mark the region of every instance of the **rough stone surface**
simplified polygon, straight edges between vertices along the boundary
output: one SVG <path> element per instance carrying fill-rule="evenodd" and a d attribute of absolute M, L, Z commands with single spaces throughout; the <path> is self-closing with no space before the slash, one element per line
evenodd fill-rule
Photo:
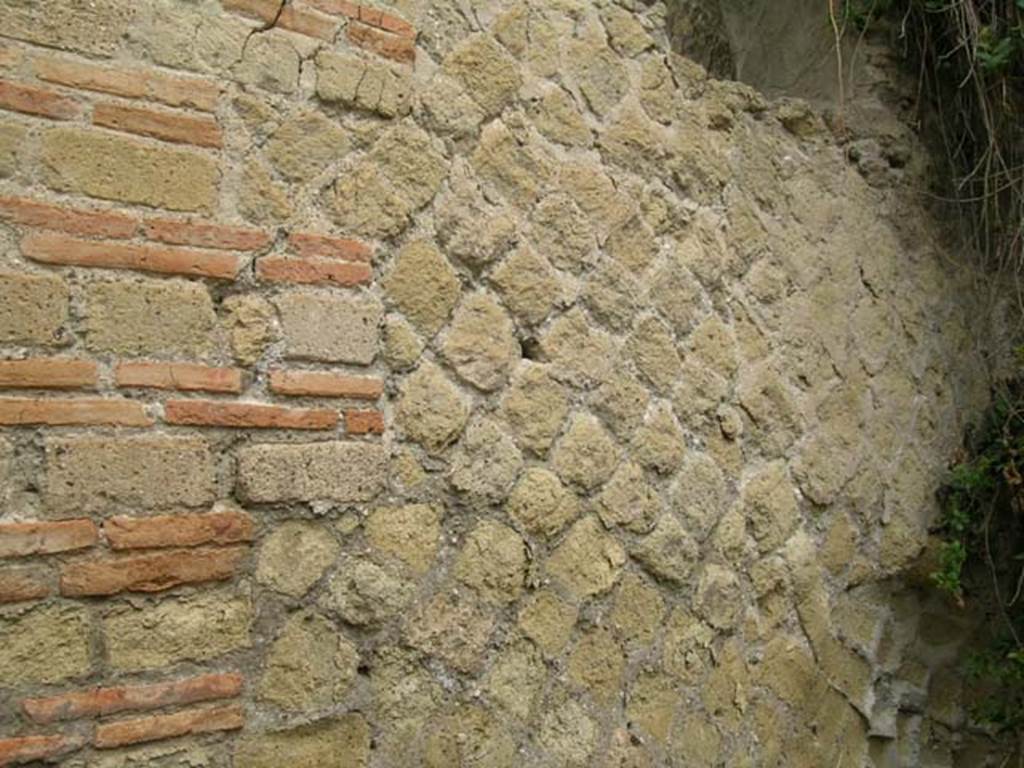
<path fill-rule="evenodd" d="M 613 537 L 603 532 L 600 523 L 591 516 L 579 521 L 573 526 L 547 562 L 549 575 L 579 599 L 607 591 L 613 586 L 620 570 L 625 563 L 626 557 L 624 550 Z"/>
<path fill-rule="evenodd" d="M 89 643 L 90 617 L 81 607 L 42 606 L 18 616 L 0 618 L 0 670 L 7 685 L 31 683 L 57 683 L 72 678 L 84 677 L 90 673 L 92 665 Z"/>
<path fill-rule="evenodd" d="M 382 311 L 378 302 L 367 298 L 320 292 L 290 292 L 278 298 L 276 302 L 280 315 L 286 353 L 289 357 L 322 361 L 368 364 L 376 357 Z"/>
<path fill-rule="evenodd" d="M 515 600 L 522 591 L 525 576 L 526 560 L 525 544 L 520 536 L 511 529 L 499 523 L 487 521 L 480 524 L 468 534 L 459 557 L 455 563 L 454 574 L 456 578 L 474 589 L 486 600 L 497 603 L 507 603 Z"/>
<path fill-rule="evenodd" d="M 580 500 L 570 490 L 566 488 L 555 474 L 543 468 L 531 467 L 524 472 L 513 489 L 506 506 L 507 514 L 527 532 L 536 536 L 552 537 L 558 533 L 579 515 L 581 507 Z"/>
<path fill-rule="evenodd" d="M 238 649 L 246 647 L 251 643 L 252 605 L 245 597 L 214 593 L 187 599 L 169 598 L 156 604 L 138 609 L 127 607 L 115 609 L 103 618 L 103 626 L 107 639 L 107 656 L 113 668 L 126 671 L 161 669 L 169 665 L 185 661 L 201 662 L 211 660 Z"/>
<path fill-rule="evenodd" d="M 177 507 L 194 507 L 212 503 L 214 496 L 214 466 L 208 443 L 201 439 L 181 437 L 124 437 L 117 439 L 94 437 L 51 438 L 46 445 L 47 464 L 45 498 L 48 508 L 63 516 L 93 512 L 106 514 L 120 508 L 132 510 Z"/>
<path fill-rule="evenodd" d="M 141 281 L 137 282 L 96 282 L 88 287 L 86 297 L 87 322 L 86 343 L 92 350 L 128 356 L 165 356 L 207 357 L 221 346 L 217 331 L 217 320 L 209 294 L 196 284 L 173 281 Z"/>
<path fill-rule="evenodd" d="M 0 272 L 0 340 L 8 344 L 35 344 L 46 346 L 61 344 L 63 337 L 63 327 L 68 317 L 69 291 L 65 283 L 57 276 L 28 275 L 4 272 Z"/>
<path fill-rule="evenodd" d="M 426 241 L 416 241 L 406 246 L 400 251 L 392 271 L 384 278 L 383 285 L 389 300 L 418 328 L 426 334 L 434 334 L 447 320 L 459 297 L 460 284 L 454 269 L 434 245 Z"/>
<path fill-rule="evenodd" d="M 425 573 L 432 565 L 438 549 L 441 535 L 441 513 L 437 508 L 425 505 L 411 505 L 403 507 L 376 509 L 367 520 L 367 537 L 372 547 L 379 552 L 400 562 L 416 574 Z"/>
<path fill-rule="evenodd" d="M 319 721 L 293 729 L 256 734 L 246 737 L 239 742 L 234 751 L 234 765 L 240 768 L 273 768 L 286 762 L 299 768 L 327 765 L 333 762 L 353 768 L 365 768 L 369 760 L 371 745 L 371 730 L 362 715 L 348 714 L 335 719 Z"/>
<path fill-rule="evenodd" d="M 560 384 L 553 380 L 545 367 L 530 363 L 524 363 L 519 366 L 503 399 L 501 413 L 512 429 L 520 445 L 535 454 L 544 455 L 560 430 L 569 408 L 568 396 Z"/>
<path fill-rule="evenodd" d="M 103 199 L 161 207 L 173 210 L 213 212 L 220 176 L 217 166 L 210 158 L 191 151 L 141 143 L 115 134 L 93 133 L 74 128 L 58 128 L 45 133 L 42 142 L 42 155 L 45 183 L 57 191 L 82 193 Z"/>
<path fill-rule="evenodd" d="M 443 354 L 462 378 L 482 390 L 489 391 L 496 389 L 504 383 L 519 356 L 519 346 L 515 338 L 513 325 L 507 314 L 489 294 L 480 293 L 467 297 L 457 310 L 442 346 Z"/>
<path fill-rule="evenodd" d="M 359 658 L 356 647 L 323 616 L 314 612 L 305 611 L 290 616 L 268 652 L 266 668 L 259 683 L 258 696 L 284 709 L 298 711 L 329 706 L 342 697 L 355 676 Z"/>
<path fill-rule="evenodd" d="M 262 544 L 257 560 L 255 574 L 258 581 L 278 591 L 295 598 L 303 596 L 337 558 L 340 548 L 333 536 L 323 525 L 293 521 L 279 526 Z"/>
<path fill-rule="evenodd" d="M 487 419 L 470 424 L 452 460 L 451 482 L 458 491 L 464 494 L 471 503 L 478 505 L 498 503 L 505 499 L 522 466 L 522 457 L 512 440 L 503 433 L 495 422 Z"/>
<path fill-rule="evenodd" d="M 396 412 L 396 424 L 409 438 L 421 444 L 430 452 L 439 452 L 452 443 L 461 432 L 468 418 L 469 410 L 467 399 L 452 383 L 436 365 L 426 362 L 406 380 L 402 388 Z"/>
<path fill-rule="evenodd" d="M 579 415 L 572 419 L 568 428 L 558 443 L 553 454 L 553 464 L 556 471 L 562 479 L 585 490 L 592 490 L 609 478 L 617 460 L 617 452 L 613 441 L 595 418 Z"/>
<path fill-rule="evenodd" d="M 370 500 L 382 490 L 385 480 L 384 451 L 377 445 L 352 442 L 323 442 L 302 444 L 269 444 L 248 446 L 240 452 L 238 469 L 240 494 L 247 500 L 260 503 L 268 503 L 318 499 L 346 502 Z"/>

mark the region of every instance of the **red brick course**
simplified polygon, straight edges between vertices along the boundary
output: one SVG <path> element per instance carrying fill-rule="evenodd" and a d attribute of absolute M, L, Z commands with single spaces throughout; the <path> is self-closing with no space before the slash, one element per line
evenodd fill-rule
<path fill-rule="evenodd" d="M 73 119 L 82 112 L 82 107 L 77 102 L 54 91 L 0 79 L 0 109 L 18 112 L 34 116 L 63 120 Z"/>
<path fill-rule="evenodd" d="M 92 118 L 94 125 L 120 131 L 149 137 L 175 143 L 182 143 L 211 148 L 220 148 L 223 143 L 222 133 L 216 121 L 211 116 L 159 111 L 148 108 L 105 103 L 95 105 Z"/>
<path fill-rule="evenodd" d="M 170 400 L 165 405 L 165 419 L 169 424 L 195 426 L 242 428 L 315 429 L 331 429 L 337 425 L 339 419 L 337 411 L 325 409 L 298 409 L 251 403 L 225 402 L 190 400 Z"/>
<path fill-rule="evenodd" d="M 50 574 L 48 570 L 37 566 L 15 567 L 0 568 L 0 604 L 16 603 L 39 599 L 48 596 L 52 591 Z"/>
<path fill-rule="evenodd" d="M 155 422 L 146 413 L 141 403 L 126 400 L 91 398 L 62 399 L 0 398 L 0 425 L 11 426 L 111 426 L 142 427 L 150 426 Z"/>
<path fill-rule="evenodd" d="M 58 735 L 47 735 L 43 736 L 28 736 L 0 739 L 0 766 L 14 765 L 34 761 L 51 759 L 78 748 L 82 745 L 75 737 Z"/>
<path fill-rule="evenodd" d="M 198 514 L 167 515 L 140 518 L 128 517 L 114 517 L 104 523 L 103 529 L 109 545 L 116 550 L 198 546 L 205 544 L 229 544 L 253 541 L 254 535 L 254 523 L 248 515 L 240 511 L 229 511 Z"/>
<path fill-rule="evenodd" d="M 59 358 L 33 358 L 24 360 L 0 361 L 0 388 L 38 388 L 61 389 L 95 388 L 98 380 L 97 365 L 91 361 Z"/>
<path fill-rule="evenodd" d="M 139 362 L 139 363 L 119 363 L 114 371 L 118 387 L 131 387 L 186 391 L 201 391 L 227 393 L 240 393 L 243 388 L 243 370 L 235 368 L 215 368 L 194 364 L 181 363 Z M 2 365 L 0 365 L 0 382 L 2 382 Z"/>
<path fill-rule="evenodd" d="M 247 251 L 261 250 L 272 244 L 273 238 L 271 234 L 255 228 L 225 225 L 193 220 L 157 219 L 148 219 L 144 222 L 143 231 L 147 238 L 169 244 L 193 246 L 205 248 Z"/>
<path fill-rule="evenodd" d="M 383 381 L 378 378 L 349 376 L 325 372 L 293 370 L 274 370 L 270 372 L 269 384 L 272 391 L 278 394 L 294 396 L 330 397 L 366 400 L 376 400 L 383 394 Z"/>
<path fill-rule="evenodd" d="M 116 239 L 132 238 L 139 229 L 139 221 L 131 216 L 111 211 L 91 211 L 60 206 L 18 197 L 0 196 L 0 219 L 4 219 L 20 225 L 60 231 L 75 235 Z"/>
<path fill-rule="evenodd" d="M 415 59 L 415 40 L 407 36 L 393 34 L 363 23 L 352 21 L 347 25 L 347 37 L 352 44 L 387 58 L 404 63 L 412 63 Z"/>
<path fill-rule="evenodd" d="M 345 422 L 346 432 L 354 435 L 377 434 L 383 434 L 385 425 L 383 415 L 380 411 L 370 410 L 347 410 L 345 414 Z"/>
<path fill-rule="evenodd" d="M 365 262 L 369 263 L 372 259 L 373 250 L 371 246 L 358 240 L 308 233 L 291 233 L 288 239 L 289 245 L 294 252 L 301 256 L 309 258 L 336 258 L 344 261 Z"/>
<path fill-rule="evenodd" d="M 87 548 L 99 543 L 99 530 L 91 520 L 77 519 L 54 522 L 38 521 L 24 522 L 0 523 L 0 557 L 22 557 L 32 555 L 50 554 Z"/>
<path fill-rule="evenodd" d="M 104 558 L 67 564 L 63 569 L 60 580 L 61 593 L 68 597 L 105 596 L 126 592 L 158 592 L 186 584 L 228 580 L 236 574 L 246 553 L 245 547 L 207 550 L 187 550 L 154 554 Z"/>
<path fill-rule="evenodd" d="M 25 700 L 22 705 L 26 713 L 33 722 L 40 724 L 91 717 L 101 717 L 128 711 L 143 711 L 235 697 L 241 693 L 244 677 L 235 673 L 204 675 L 156 684 L 99 688 L 72 692 L 51 697 Z"/>
<path fill-rule="evenodd" d="M 337 21 L 308 9 L 289 4 L 282 7 L 280 0 L 221 0 L 224 9 L 238 12 L 260 20 L 266 24 L 274 23 L 274 27 L 327 41 L 333 41 L 338 27 Z"/>
<path fill-rule="evenodd" d="M 226 252 L 84 240 L 55 233 L 42 232 L 30 234 L 22 238 L 21 249 L 24 256 L 40 263 L 99 268 L 125 269 L 164 274 L 174 274 L 232 280 L 236 277 L 241 265 L 239 257 Z"/>
<path fill-rule="evenodd" d="M 188 107 L 209 112 L 215 111 L 221 88 L 216 82 L 200 78 L 172 75 L 157 71 L 134 68 L 130 69 L 118 69 L 86 62 L 62 58 L 38 56 L 32 62 L 37 77 L 48 82 L 76 88 L 130 98 L 149 99 L 174 107 Z"/>
<path fill-rule="evenodd" d="M 261 258 L 257 263 L 257 274 L 260 279 L 269 282 L 280 282 L 302 284 L 328 284 L 347 287 L 368 283 L 372 277 L 372 269 L 366 264 L 358 264 L 320 259 L 300 259 L 275 256 Z"/>
<path fill-rule="evenodd" d="M 172 714 L 151 716 L 118 722 L 100 724 L 96 730 L 94 745 L 101 749 L 113 748 L 188 735 L 241 729 L 244 725 L 244 712 L 241 706 L 229 705 L 215 708 L 189 710 Z"/>

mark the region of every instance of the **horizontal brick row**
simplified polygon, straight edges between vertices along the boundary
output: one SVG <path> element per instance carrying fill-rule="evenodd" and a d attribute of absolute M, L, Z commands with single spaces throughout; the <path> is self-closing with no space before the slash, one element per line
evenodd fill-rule
<path fill-rule="evenodd" d="M 227 10 L 237 12 L 256 19 L 267 25 L 330 42 L 334 39 L 339 25 L 335 20 L 304 7 L 298 6 L 292 3 L 283 4 L 278 0 L 222 0 L 222 6 Z"/>
<path fill-rule="evenodd" d="M 252 541 L 254 537 L 254 525 L 252 519 L 239 509 L 206 513 L 167 515 L 148 517 L 113 517 L 103 522 L 103 533 L 112 550 L 121 550 L 237 544 Z M 23 557 L 71 552 L 93 547 L 101 543 L 100 530 L 93 521 L 85 519 L 59 521 L 32 521 L 0 523 L 0 558 Z"/>
<path fill-rule="evenodd" d="M 412 25 L 403 19 L 378 9 L 372 8 L 345 0 L 306 0 L 310 6 L 326 13 L 344 16 L 372 27 L 404 37 L 412 39 L 416 38 L 416 30 Z"/>
<path fill-rule="evenodd" d="M 59 580 L 54 578 L 49 566 L 42 564 L 0 566 L 0 604 L 18 603 L 45 598 L 57 592 L 67 597 L 89 597 L 113 595 L 123 592 L 157 592 L 184 585 L 229 580 L 239 572 L 247 551 L 246 545 L 254 539 L 253 519 L 239 509 L 202 514 L 166 515 L 146 518 L 116 517 L 104 522 L 103 529 L 107 543 L 116 554 L 73 560 L 60 565 Z M 100 544 L 98 528 L 89 520 L 0 524 L 0 557 L 22 557 L 78 551 Z M 133 550 L 160 550 L 143 554 L 123 554 Z"/>
<path fill-rule="evenodd" d="M 215 118 L 210 115 L 196 115 L 185 112 L 104 102 L 94 105 L 90 121 L 95 126 L 169 142 L 188 144 L 209 148 L 223 147 L 223 134 Z M 84 109 L 81 103 L 52 89 L 4 79 L 0 79 L 0 109 L 56 120 L 72 120 L 82 115 Z"/>
<path fill-rule="evenodd" d="M 148 388 L 165 390 L 214 392 L 225 393 L 240 393 L 243 388 L 243 370 L 235 368 L 218 368 L 186 363 L 133 363 L 119 363 L 115 369 L 115 379 L 118 387 L 135 388 Z M 0 381 L 2 381 L 2 365 L 0 365 Z"/>
<path fill-rule="evenodd" d="M 403 63 L 411 63 L 415 61 L 415 39 L 401 34 L 395 34 L 361 22 L 351 21 L 346 29 L 348 39 L 351 44 L 381 56 Z"/>
<path fill-rule="evenodd" d="M 146 427 L 154 425 L 154 420 L 146 412 L 142 403 L 128 400 L 93 398 L 60 399 L 0 398 L 0 426 L 103 426 Z"/>
<path fill-rule="evenodd" d="M 14 566 L 0 568 L 0 604 L 9 604 L 36 600 L 49 596 L 54 591 L 50 572 L 45 568 L 38 566 Z"/>
<path fill-rule="evenodd" d="M 83 519 L 62 521 L 43 521 L 0 523 L 0 557 L 21 557 L 50 554 L 78 550 L 94 546 L 99 542 L 99 529 L 92 521 Z"/>
<path fill-rule="evenodd" d="M 103 723 L 97 726 L 93 745 L 101 749 L 109 749 L 154 741 L 206 733 L 237 730 L 244 726 L 245 719 L 242 707 L 238 705 L 229 705 L 220 707 L 189 710 L 171 714 L 149 716 L 121 722 Z"/>
<path fill-rule="evenodd" d="M 82 108 L 78 102 L 49 89 L 14 82 L 0 78 L 0 109 L 41 117 L 60 120 L 73 119 L 81 114 Z"/>
<path fill-rule="evenodd" d="M 244 710 L 239 704 L 196 708 L 169 714 L 151 715 L 128 720 L 100 723 L 96 727 L 92 743 L 97 749 L 109 749 L 192 735 L 241 729 L 245 722 Z M 54 735 L 34 735 L 0 739 L 0 765 L 5 766 L 54 759 L 85 746 L 85 742 L 76 736 Z"/>
<path fill-rule="evenodd" d="M 92 389 L 98 385 L 98 368 L 94 362 L 67 358 L 37 358 L 33 359 L 0 361 L 0 388 Z"/>
<path fill-rule="evenodd" d="M 167 246 L 142 245 L 86 240 L 51 232 L 36 232 L 24 236 L 21 241 L 21 251 L 24 256 L 40 263 L 98 268 L 125 269 L 164 274 L 176 274 L 217 279 L 234 280 L 243 264 L 238 256 L 220 251 L 189 249 Z"/>
<path fill-rule="evenodd" d="M 268 256 L 260 259 L 257 263 L 257 278 L 269 282 L 279 282 L 299 284 L 327 284 L 343 287 L 349 287 L 368 283 L 372 278 L 372 270 L 367 264 L 342 262 L 323 259 L 290 258 L 279 256 Z"/>
<path fill-rule="evenodd" d="M 373 253 L 371 247 L 365 243 L 351 239 L 311 233 L 290 233 L 288 240 L 289 246 L 299 256 L 310 258 L 336 258 L 344 261 L 359 262 L 371 262 Z"/>
<path fill-rule="evenodd" d="M 346 433 L 354 435 L 383 434 L 385 425 L 383 415 L 380 411 L 372 410 L 350 410 L 345 412 L 345 423 Z"/>
<path fill-rule="evenodd" d="M 237 510 L 202 514 L 165 515 L 150 517 L 115 517 L 103 522 L 103 532 L 109 545 L 113 550 L 154 549 L 176 547 L 188 547 L 212 544 L 223 545 L 251 542 L 255 536 L 254 523 L 249 515 Z"/>
<path fill-rule="evenodd" d="M 315 430 L 333 429 L 339 425 L 339 414 L 335 410 L 323 408 L 296 408 L 249 402 L 193 400 L 169 400 L 164 405 L 164 421 L 169 425 L 202 427 Z M 13 398 L 0 398 L 0 427 L 77 426 L 150 427 L 156 420 L 147 413 L 143 402 L 110 398 Z M 346 430 L 352 434 L 380 434 L 383 429 L 383 418 L 379 411 L 346 411 Z"/>
<path fill-rule="evenodd" d="M 0 738 L 0 766 L 14 765 L 43 760 L 51 760 L 62 755 L 80 748 L 84 744 L 77 738 L 72 736 L 56 735 L 31 735 L 4 739 Z"/>
<path fill-rule="evenodd" d="M 142 712 L 174 706 L 180 706 L 236 697 L 241 693 L 244 680 L 238 673 L 214 673 L 160 683 L 129 686 L 103 687 L 71 692 L 50 697 L 29 699 L 22 702 L 22 707 L 30 719 L 37 724 L 44 725 L 59 721 L 108 716 L 125 712 Z"/>
<path fill-rule="evenodd" d="M 330 429 L 337 426 L 339 419 L 337 411 L 326 409 L 296 409 L 262 404 L 191 400 L 172 400 L 165 403 L 164 416 L 167 423 L 177 425 L 209 427 L 299 429 Z"/>
<path fill-rule="evenodd" d="M 376 400 L 383 394 L 383 380 L 372 377 L 357 377 L 318 371 L 284 370 L 271 370 L 269 378 L 269 387 L 274 393 L 291 396 L 330 397 L 364 400 Z"/>
<path fill-rule="evenodd" d="M 212 367 L 199 364 L 168 362 L 121 362 L 113 368 L 117 387 L 238 394 L 245 386 L 245 370 L 238 368 Z M 22 360 L 0 360 L 0 389 L 95 389 L 98 385 L 98 366 L 92 361 L 70 358 L 31 358 Z M 286 396 L 343 398 L 374 401 L 383 394 L 383 381 L 376 377 L 351 376 L 330 372 L 276 369 L 269 373 L 269 387 L 272 392 Z"/>
<path fill-rule="evenodd" d="M 220 148 L 223 144 L 222 132 L 215 119 L 207 115 L 192 115 L 182 112 L 160 111 L 149 108 L 108 103 L 96 104 L 92 114 L 92 123 L 97 126 L 174 143 L 181 143 L 210 148 Z"/>
<path fill-rule="evenodd" d="M 243 546 L 219 549 L 172 551 L 150 554 L 101 558 L 68 564 L 63 567 L 60 579 L 60 593 L 68 597 L 108 596 L 124 592 L 157 592 L 183 585 L 229 580 L 238 573 L 247 551 Z"/>
<path fill-rule="evenodd" d="M 76 209 L 19 197 L 0 196 L 0 218 L 21 225 L 38 229 L 53 230 L 84 237 L 114 239 L 129 239 L 141 234 L 148 239 L 171 245 L 193 246 L 217 250 L 256 251 L 268 247 L 273 241 L 273 236 L 268 232 L 256 228 L 217 224 L 205 221 L 158 218 L 139 219 L 119 212 Z M 339 238 L 338 240 L 368 249 L 364 244 Z M 323 238 L 330 241 L 337 238 Z M 309 235 L 305 237 L 322 237 Z"/>
<path fill-rule="evenodd" d="M 136 68 L 116 68 L 73 59 L 39 55 L 33 58 L 33 67 L 36 77 L 47 82 L 78 89 L 137 99 L 147 99 L 174 107 L 186 107 L 208 112 L 214 112 L 222 89 L 217 82 L 202 78 L 169 74 L 155 70 Z"/>

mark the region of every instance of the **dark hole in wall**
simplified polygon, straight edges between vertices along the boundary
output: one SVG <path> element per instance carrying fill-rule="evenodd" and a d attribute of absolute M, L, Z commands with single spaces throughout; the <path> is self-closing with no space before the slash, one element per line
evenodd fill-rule
<path fill-rule="evenodd" d="M 734 79 L 751 85 L 769 97 L 795 96 L 820 104 L 833 102 L 838 94 L 839 60 L 836 55 L 835 33 L 829 14 L 829 0 L 668 0 L 668 34 L 676 51 L 700 63 L 716 78 Z M 854 43 L 847 34 L 842 45 L 844 54 L 851 54 Z M 844 55 L 845 78 L 850 78 L 849 66 L 855 57 Z"/>

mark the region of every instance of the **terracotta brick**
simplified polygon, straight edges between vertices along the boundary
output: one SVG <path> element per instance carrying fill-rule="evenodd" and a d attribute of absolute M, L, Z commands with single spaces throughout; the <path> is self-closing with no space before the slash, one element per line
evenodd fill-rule
<path fill-rule="evenodd" d="M 21 242 L 23 256 L 42 263 L 101 268 L 126 269 L 165 274 L 175 274 L 233 280 L 241 267 L 239 257 L 225 252 L 83 240 L 55 233 L 42 232 L 26 235 Z"/>
<path fill-rule="evenodd" d="M 52 593 L 50 573 L 46 569 L 36 566 L 30 567 L 16 567 L 0 568 L 0 604 L 14 603 L 40 599 Z"/>
<path fill-rule="evenodd" d="M 382 434 L 385 428 L 383 415 L 380 411 L 372 410 L 347 410 L 345 414 L 346 433 L 354 435 L 373 434 Z"/>
<path fill-rule="evenodd" d="M 58 553 L 91 547 L 99 542 L 99 530 L 91 520 L 82 519 L 54 522 L 37 521 L 6 523 L 0 524 L 0 557 L 18 557 Z"/>
<path fill-rule="evenodd" d="M 24 360 L 0 361 L 0 388 L 39 388 L 62 389 L 95 388 L 98 380 L 97 366 L 94 362 L 67 358 L 33 358 Z"/>
<path fill-rule="evenodd" d="M 308 9 L 289 4 L 283 7 L 279 0 L 223 0 L 222 4 L 225 9 L 235 11 L 258 19 L 267 24 L 273 23 L 275 27 L 328 41 L 333 41 L 338 25 L 336 21 Z"/>
<path fill-rule="evenodd" d="M 332 429 L 338 424 L 338 415 L 336 411 L 325 409 L 295 409 L 269 405 L 244 403 L 191 400 L 170 400 L 165 405 L 165 420 L 170 424 L 194 426 L 245 428 L 316 429 Z"/>
<path fill-rule="evenodd" d="M 231 705 L 221 707 L 190 710 L 167 715 L 159 715 L 118 722 L 100 724 L 96 729 L 94 744 L 97 748 L 106 749 L 159 740 L 197 734 L 241 729 L 244 725 L 244 712 L 241 706 Z"/>
<path fill-rule="evenodd" d="M 344 16 L 404 37 L 415 38 L 416 34 L 415 27 L 405 20 L 382 11 L 345 0 L 307 0 L 307 4 L 316 9 L 327 13 Z"/>
<path fill-rule="evenodd" d="M 81 746 L 81 742 L 73 737 L 57 735 L 28 736 L 0 739 L 0 766 L 13 765 L 54 758 L 71 751 L 77 749 Z"/>
<path fill-rule="evenodd" d="M 0 196 L 0 219 L 4 219 L 20 225 L 60 231 L 80 236 L 119 239 L 132 238 L 138 230 L 139 222 L 134 217 L 111 211 L 93 211 L 63 207 L 19 197 Z"/>
<path fill-rule="evenodd" d="M 153 425 L 153 421 L 146 413 L 141 403 L 125 400 L 92 398 L 62 399 L 0 398 L 0 425 L 13 426 L 124 426 L 144 427 Z"/>
<path fill-rule="evenodd" d="M 407 37 L 396 35 L 359 22 L 351 22 L 347 27 L 348 39 L 352 44 L 387 58 L 406 63 L 412 63 L 415 59 L 415 41 Z"/>
<path fill-rule="evenodd" d="M 208 112 L 215 111 L 221 87 L 215 82 L 198 78 L 169 75 L 161 72 L 138 69 L 117 69 L 77 60 L 39 56 L 33 62 L 36 75 L 42 80 L 80 89 L 133 98 L 147 98 L 172 106 L 190 107 Z"/>
<path fill-rule="evenodd" d="M 51 697 L 25 700 L 22 705 L 26 713 L 33 722 L 39 724 L 93 717 L 101 717 L 127 711 L 146 711 L 171 706 L 177 706 L 234 697 L 240 695 L 244 681 L 242 675 L 235 673 L 216 673 L 156 684 L 99 688 L 72 692 Z"/>
<path fill-rule="evenodd" d="M 257 263 L 257 275 L 259 279 L 270 282 L 280 282 L 300 284 L 328 284 L 349 287 L 369 282 L 372 277 L 372 270 L 368 265 L 318 259 L 298 259 L 276 256 L 261 258 Z"/>
<path fill-rule="evenodd" d="M 217 368 L 194 364 L 153 362 L 119 363 L 114 371 L 118 387 L 133 387 L 188 391 L 200 391 L 230 393 L 240 393 L 243 387 L 243 370 L 235 368 Z M 2 381 L 2 365 L 0 365 L 0 381 Z"/>
<path fill-rule="evenodd" d="M 71 597 L 114 595 L 121 592 L 158 592 L 186 584 L 228 580 L 236 574 L 247 550 L 243 546 L 223 549 L 199 550 L 185 550 L 143 555 L 116 557 L 70 563 L 63 568 L 60 580 L 61 594 Z"/>
<path fill-rule="evenodd" d="M 383 382 L 380 378 L 350 376 L 325 372 L 293 370 L 275 370 L 270 372 L 269 384 L 272 391 L 278 394 L 294 396 L 333 397 L 366 400 L 376 400 L 383 394 Z"/>
<path fill-rule="evenodd" d="M 13 68 L 19 65 L 22 60 L 22 54 L 20 50 L 12 46 L 4 44 L 0 44 L 0 67 L 9 68 Z"/>
<path fill-rule="evenodd" d="M 249 227 L 229 226 L 194 220 L 148 219 L 144 221 L 143 230 L 145 237 L 168 244 L 193 246 L 205 248 L 248 251 L 264 249 L 272 243 L 273 237 L 269 232 Z"/>
<path fill-rule="evenodd" d="M 81 112 L 81 107 L 77 102 L 54 91 L 0 79 L 0 109 L 48 118 L 64 120 L 76 118 Z"/>
<path fill-rule="evenodd" d="M 303 257 L 337 258 L 344 261 L 363 262 L 371 262 L 373 251 L 371 246 L 358 240 L 308 233 L 291 233 L 288 240 L 289 245 L 297 254 Z"/>
<path fill-rule="evenodd" d="M 111 548 L 116 550 L 198 546 L 205 544 L 218 544 L 222 545 L 252 541 L 254 537 L 254 525 L 250 516 L 241 511 L 228 511 L 203 514 L 166 515 L 150 517 L 115 517 L 106 521 L 103 527 L 106 538 Z"/>
<path fill-rule="evenodd" d="M 191 144 L 204 147 L 219 148 L 223 143 L 221 130 L 215 119 L 209 116 L 197 116 L 101 102 L 94 107 L 92 119 L 94 125 L 176 143 Z"/>
<path fill-rule="evenodd" d="M 416 35 L 415 28 L 403 19 L 380 10 L 360 5 L 359 21 L 382 30 L 410 39 L 415 39 Z"/>

